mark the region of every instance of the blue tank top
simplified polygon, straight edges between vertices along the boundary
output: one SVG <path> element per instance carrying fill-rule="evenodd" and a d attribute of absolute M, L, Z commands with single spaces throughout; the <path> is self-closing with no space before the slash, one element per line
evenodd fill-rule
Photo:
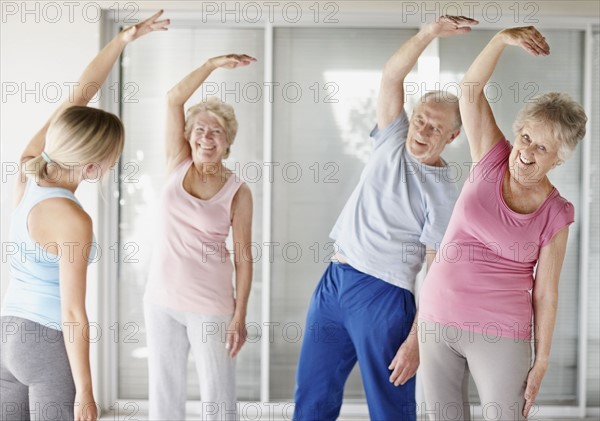
<path fill-rule="evenodd" d="M 27 223 L 29 214 L 33 207 L 44 200 L 55 198 L 67 198 L 82 206 L 72 192 L 63 188 L 38 186 L 33 180 L 29 179 L 26 184 L 24 195 L 12 214 L 10 229 L 10 243 L 5 246 L 5 255 L 9 255 L 10 280 L 1 311 L 1 316 L 15 316 L 27 319 L 57 330 L 62 330 L 61 321 L 61 305 L 59 283 L 59 264 L 60 256 L 52 253 L 32 239 L 29 234 Z M 97 251 L 94 239 L 91 245 L 85 246 L 90 248 L 89 262 L 93 261 Z M 68 253 L 70 250 L 61 250 L 61 253 Z"/>

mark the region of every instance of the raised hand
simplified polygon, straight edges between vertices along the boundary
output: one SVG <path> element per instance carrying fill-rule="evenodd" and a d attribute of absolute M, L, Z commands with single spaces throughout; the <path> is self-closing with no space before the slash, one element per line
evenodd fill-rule
<path fill-rule="evenodd" d="M 533 55 L 539 56 L 540 55 L 545 56 L 550 54 L 550 48 L 546 41 L 545 37 L 533 26 L 527 27 L 518 27 L 505 29 L 499 33 L 499 35 L 507 45 L 519 46 Z"/>
<path fill-rule="evenodd" d="M 154 31 L 164 31 L 168 30 L 167 26 L 171 23 L 169 19 L 158 21 L 156 20 L 165 12 L 162 9 L 148 19 L 133 26 L 124 29 L 121 33 L 124 41 L 127 43 L 131 42 L 144 35 Z"/>
<path fill-rule="evenodd" d="M 209 59 L 209 63 L 216 68 L 226 68 L 231 69 L 246 66 L 252 63 L 257 61 L 256 58 L 249 56 L 245 54 L 229 54 L 225 55 L 216 57 Z"/>
<path fill-rule="evenodd" d="M 458 16 L 444 15 L 439 18 L 437 22 L 430 24 L 430 27 L 436 37 L 446 37 L 454 35 L 466 33 L 471 31 L 471 26 L 479 24 L 479 21 L 463 16 Z"/>

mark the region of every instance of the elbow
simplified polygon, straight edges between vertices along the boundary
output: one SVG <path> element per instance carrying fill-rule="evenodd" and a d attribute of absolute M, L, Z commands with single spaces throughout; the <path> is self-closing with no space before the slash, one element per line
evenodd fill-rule
<path fill-rule="evenodd" d="M 546 291 L 538 291 L 534 290 L 533 295 L 533 304 L 535 308 L 540 308 L 556 310 L 558 306 L 558 290 Z"/>
<path fill-rule="evenodd" d="M 167 92 L 167 104 L 172 106 L 176 106 L 183 105 L 182 101 L 181 100 L 181 96 L 178 91 L 177 87 L 174 87 Z"/>
<path fill-rule="evenodd" d="M 388 65 L 386 64 L 383 69 L 382 76 L 382 85 L 387 86 L 395 86 L 403 83 L 410 70 L 406 71 L 405 69 L 393 69 Z"/>
<path fill-rule="evenodd" d="M 246 257 L 243 257 L 243 258 L 239 260 L 242 260 L 235 263 L 235 267 L 236 273 L 237 273 L 245 278 L 250 278 L 253 276 L 251 276 L 253 272 L 253 264 L 252 260 Z"/>
<path fill-rule="evenodd" d="M 253 271 L 253 256 L 242 253 L 238 255 L 235 255 L 234 262 L 236 277 L 239 280 L 246 280 L 251 282 Z"/>
<path fill-rule="evenodd" d="M 389 62 L 385 64 L 382 70 L 382 77 L 384 81 L 390 79 L 393 74 L 390 63 Z"/>
<path fill-rule="evenodd" d="M 78 327 L 79 325 L 83 326 L 87 324 L 87 314 L 84 306 L 68 306 L 63 308 L 61 312 L 62 323 L 63 325 L 67 323 L 71 324 L 76 323 Z"/>
<path fill-rule="evenodd" d="M 23 164 L 32 159 L 36 157 L 32 155 L 31 151 L 26 151 L 28 152 L 24 152 L 20 157 L 20 161 L 19 162 Z M 40 151 L 40 155 L 41 153 L 43 151 Z"/>

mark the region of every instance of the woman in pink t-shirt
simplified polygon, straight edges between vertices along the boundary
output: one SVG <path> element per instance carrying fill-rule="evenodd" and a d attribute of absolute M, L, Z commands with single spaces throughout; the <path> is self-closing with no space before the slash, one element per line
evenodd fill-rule
<path fill-rule="evenodd" d="M 566 160 L 585 134 L 586 116 L 582 107 L 565 94 L 548 93 L 527 104 L 519 113 L 513 126 L 516 138 L 512 147 L 497 125 L 483 90 L 506 46 L 519 46 L 536 56 L 549 54 L 549 47 L 544 37 L 533 27 L 507 29 L 497 34 L 475 60 L 461 82 L 460 110 L 474 165 L 457 203 L 436 259 L 427 276 L 420 294 L 420 349 L 427 410 L 431 420 L 455 419 L 470 420 L 467 390 L 469 371 L 473 375 L 482 404 L 484 419 L 521 420 L 527 416 L 534 402 L 547 369 L 558 300 L 558 283 L 567 245 L 568 227 L 574 220 L 574 206 L 560 195 L 546 176 L 549 171 Z M 531 366 L 531 337 L 535 336 L 535 357 Z"/>
<path fill-rule="evenodd" d="M 236 419 L 235 369 L 234 358 L 245 342 L 245 318 L 252 277 L 251 237 L 252 215 L 252 198 L 250 188 L 221 162 L 228 157 L 238 128 L 233 108 L 214 97 L 190 107 L 184 116 L 184 104 L 216 68 L 235 68 L 245 66 L 255 61 L 251 56 L 234 54 L 212 58 L 182 80 L 167 94 L 166 155 L 169 176 L 161 200 L 160 216 L 156 228 L 156 244 L 145 296 L 145 314 L 149 362 L 149 420 L 185 420 L 187 358 L 190 348 L 194 357 L 199 378 L 203 420 Z M 233 253 L 235 257 L 235 299 L 233 286 L 234 266 L 225 243 L 231 229 L 233 236 Z"/>

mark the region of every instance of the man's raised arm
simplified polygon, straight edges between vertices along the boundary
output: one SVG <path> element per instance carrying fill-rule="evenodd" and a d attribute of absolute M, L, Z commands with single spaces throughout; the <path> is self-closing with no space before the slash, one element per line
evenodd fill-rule
<path fill-rule="evenodd" d="M 404 107 L 404 80 L 416 63 L 420 56 L 434 38 L 466 33 L 471 31 L 470 25 L 478 24 L 478 21 L 462 16 L 443 16 L 436 22 L 425 25 L 421 30 L 404 44 L 400 48 L 388 61 L 384 66 L 377 107 L 377 123 L 380 130 L 386 127 L 399 116 Z"/>

